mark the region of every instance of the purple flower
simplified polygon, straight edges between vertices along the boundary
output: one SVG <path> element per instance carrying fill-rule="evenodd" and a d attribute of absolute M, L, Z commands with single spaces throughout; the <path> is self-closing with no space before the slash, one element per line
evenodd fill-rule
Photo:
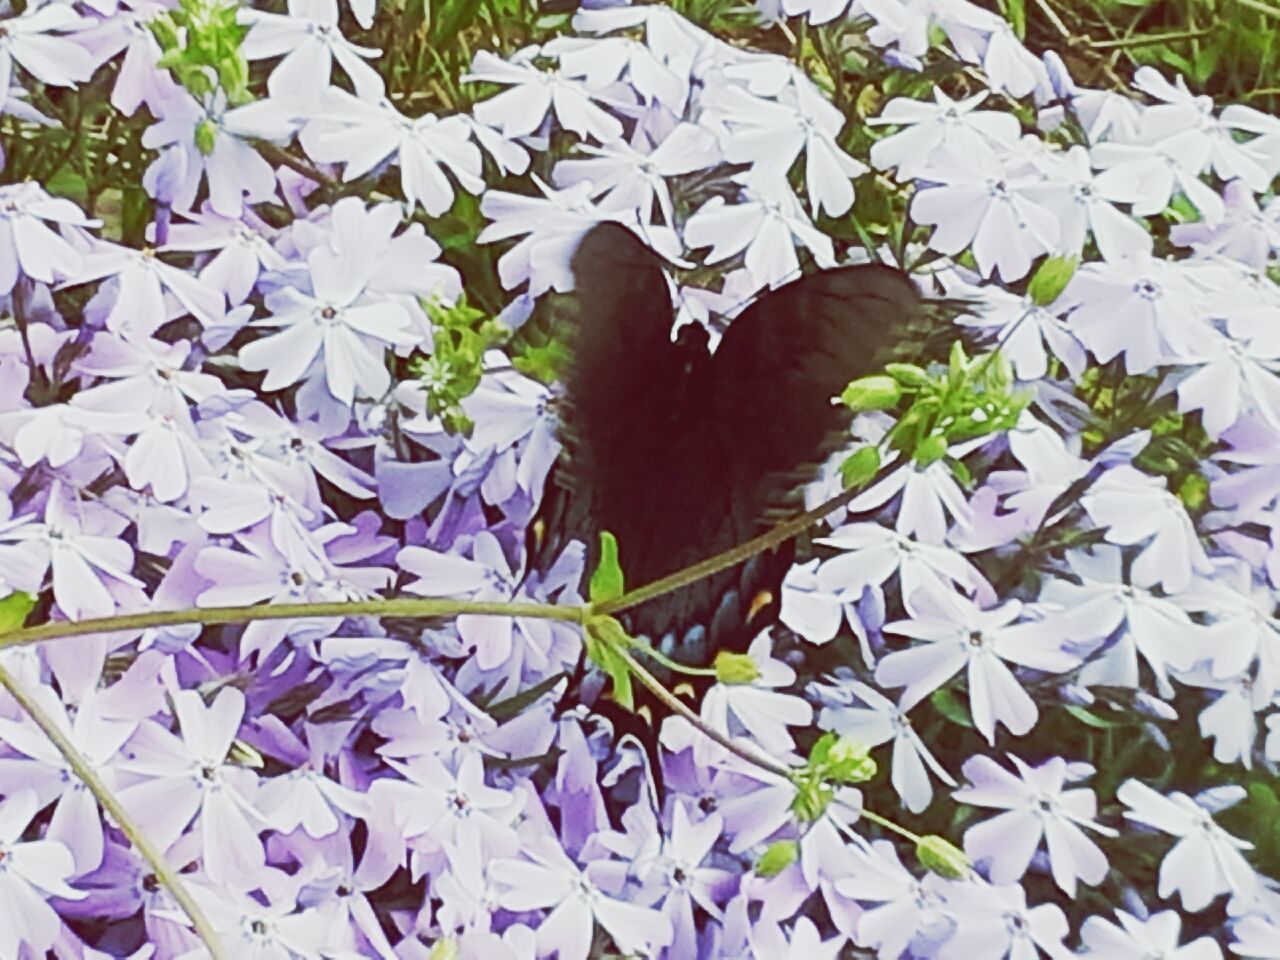
<path fill-rule="evenodd" d="M 181 730 L 178 737 L 154 721 L 145 721 L 131 740 L 117 769 L 124 785 L 117 792 L 120 801 L 133 817 L 146 824 L 147 833 L 164 851 L 170 848 L 193 822 L 206 875 L 217 884 L 233 883 L 244 887 L 264 865 L 264 851 L 258 836 L 262 819 L 252 804 L 257 778 L 246 768 L 226 761 L 243 717 L 246 699 L 235 688 L 224 688 L 208 706 L 194 689 L 173 693 L 173 709 Z"/>

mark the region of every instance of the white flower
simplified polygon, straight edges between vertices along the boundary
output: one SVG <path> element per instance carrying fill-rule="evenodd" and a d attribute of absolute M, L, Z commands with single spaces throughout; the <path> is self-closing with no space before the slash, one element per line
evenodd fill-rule
<path fill-rule="evenodd" d="M 985 91 L 963 100 L 953 102 L 940 88 L 934 87 L 934 104 L 906 98 L 890 100 L 879 116 L 866 120 L 869 126 L 895 125 L 904 129 L 873 144 L 870 153 L 871 164 L 882 170 L 896 167 L 900 180 L 915 180 L 934 159 L 937 151 L 969 160 L 981 155 L 990 156 L 1016 142 L 1021 132 L 1017 118 L 1010 113 L 976 110 L 989 94 Z"/>
<path fill-rule="evenodd" d="M 1095 822 L 1097 804 L 1094 791 L 1086 788 L 1063 789 L 1067 781 L 1079 779 L 1064 759 L 1056 756 L 1033 768 L 1012 754 L 1007 755 L 1017 770 L 1016 777 L 987 756 L 975 756 L 966 762 L 962 771 L 971 784 L 952 793 L 958 802 L 1009 811 L 967 828 L 964 838 L 965 852 L 975 863 L 987 862 L 992 882 L 1001 884 L 1016 883 L 1022 878 L 1042 840 L 1046 844 L 1052 875 L 1059 888 L 1074 899 L 1079 879 L 1092 886 L 1103 882 L 1109 866 L 1105 855 L 1081 828 L 1114 838 L 1118 832 Z"/>
<path fill-rule="evenodd" d="M 955 781 L 929 750 L 913 728 L 905 712 L 873 687 L 859 681 L 836 678 L 818 688 L 827 703 L 820 712 L 819 725 L 867 746 L 874 747 L 893 740 L 891 782 L 906 809 L 917 815 L 925 810 L 932 800 L 933 792 L 929 772 L 949 786 L 955 787 Z M 855 698 L 868 706 L 853 706 Z"/>
<path fill-rule="evenodd" d="M 325 246 L 313 249 L 307 259 L 313 294 L 288 286 L 268 296 L 267 305 L 273 314 L 254 325 L 282 327 L 280 331 L 242 346 L 237 357 L 244 370 L 267 372 L 262 389 L 273 390 L 291 385 L 306 376 L 314 361 L 321 359 L 330 395 L 349 406 L 357 395 L 380 399 L 392 385 L 384 356 L 387 346 L 415 345 L 419 340 L 407 309 L 393 299 L 365 291 L 378 264 L 375 251 L 353 245 L 342 255 Z"/>
<path fill-rule="evenodd" d="M 15 62 L 41 83 L 69 88 L 89 79 L 93 72 L 93 61 L 90 53 L 68 37 L 61 35 L 84 25 L 84 19 L 67 3 L 28 3 L 20 16 L 13 16 L 8 9 L 0 25 L 0 109 L 5 108 L 13 80 L 13 66 Z"/>
<path fill-rule="evenodd" d="M 841 149 L 835 139 L 844 124 L 844 116 L 816 90 L 807 78 L 796 77 L 784 91 L 789 97 L 775 101 L 761 99 L 736 86 L 729 86 L 716 104 L 730 130 L 723 144 L 729 161 L 751 163 L 761 177 L 784 179 L 801 152 L 805 153 L 805 181 L 811 214 L 818 216 L 825 210 L 832 217 L 844 216 L 853 204 L 854 192 L 851 180 L 869 169 Z"/>
<path fill-rule="evenodd" d="M 1087 237 L 1092 236 L 1103 258 L 1108 261 L 1123 260 L 1135 254 L 1149 255 L 1153 244 L 1152 235 L 1127 214 L 1116 209 L 1113 203 L 1134 201 L 1135 196 L 1107 194 L 1099 185 L 1090 168 L 1090 153 L 1084 146 L 1076 145 L 1063 154 L 1044 151 L 1036 156 L 1035 163 L 1044 176 L 1042 182 L 1027 189 L 1027 193 L 1055 215 L 1062 227 L 1057 250 L 1064 254 L 1080 256 Z"/>
<path fill-rule="evenodd" d="M 561 74 L 566 77 L 583 80 L 589 89 L 600 90 L 621 79 L 625 71 L 627 83 L 649 103 L 658 104 L 676 116 L 684 114 L 689 92 L 689 77 L 672 69 L 648 46 L 630 38 L 620 37 L 601 39 L 559 36 L 544 45 L 542 51 L 545 55 L 557 57 Z"/>
<path fill-rule="evenodd" d="M 691 216 L 685 225 L 684 240 L 690 248 L 713 247 L 703 261 L 710 266 L 744 251 L 744 264 L 760 285 L 776 286 L 798 277 L 800 266 L 796 251 L 797 243 L 809 249 L 819 266 L 826 268 L 836 264 L 831 239 L 816 229 L 801 208 L 793 193 L 786 186 L 778 193 L 760 192 L 759 184 L 747 187 L 742 202 L 728 204 L 720 197 L 713 197 Z"/>
<path fill-rule="evenodd" d="M 1006 283 L 1026 276 L 1035 257 L 1059 249 L 1060 226 L 1056 217 L 1042 205 L 1035 191 L 1040 179 L 1018 159 L 979 150 L 970 154 L 944 153 L 920 175 L 932 185 L 918 191 L 911 202 L 910 215 L 919 224 L 936 226 L 928 246 L 951 257 L 970 247 L 983 278 L 996 274 Z"/>
<path fill-rule="evenodd" d="M 242 10 L 241 21 L 250 24 L 250 29 L 241 45 L 241 51 L 249 61 L 284 56 L 269 76 L 267 84 L 270 96 L 281 99 L 296 99 L 307 105 L 315 105 L 330 86 L 334 60 L 344 70 L 361 99 L 378 99 L 386 89 L 380 75 L 364 61 L 378 57 L 382 51 L 357 46 L 344 38 L 338 27 L 339 14 L 336 0 L 288 0 L 288 15 L 250 9 Z"/>
<path fill-rule="evenodd" d="M 1162 586 L 1167 592 L 1176 593 L 1188 587 L 1193 572 L 1210 573 L 1212 568 L 1192 522 L 1179 498 L 1167 490 L 1165 478 L 1152 477 L 1124 464 L 1107 471 L 1080 501 L 1093 522 L 1106 529 L 1104 536 L 1109 543 L 1124 545 L 1146 544 L 1133 562 L 1131 577 L 1134 584 L 1141 587 Z"/>
<path fill-rule="evenodd" d="M 1257 885 L 1257 876 L 1240 852 L 1253 849 L 1253 845 L 1228 833 L 1215 823 L 1207 810 L 1185 794 L 1176 791 L 1165 797 L 1137 779 L 1130 779 L 1118 788 L 1117 797 L 1131 809 L 1125 812 L 1125 817 L 1180 838 L 1161 862 L 1157 892 L 1162 899 L 1178 892 L 1185 910 L 1196 911 L 1204 909 L 1220 894 L 1249 895 Z"/>
<path fill-rule="evenodd" d="M 913 619 L 886 624 L 883 631 L 927 642 L 886 655 L 875 671 L 876 683 L 888 687 L 905 687 L 899 707 L 907 711 L 964 669 L 967 674 L 970 708 L 975 727 L 992 743 L 997 724 L 1002 724 L 1017 736 L 1031 730 L 1039 716 L 1035 702 L 1024 690 L 1005 661 L 1045 671 L 1062 672 L 1076 665 L 1076 658 L 1061 650 L 1056 641 L 1056 630 L 1039 621 L 1014 622 L 1023 610 L 1020 602 L 1012 599 L 994 610 L 984 610 L 959 595 L 930 591 L 931 604 Z"/>
<path fill-rule="evenodd" d="M 71 200 L 49 196 L 36 182 L 0 186 L 0 296 L 7 294 L 12 290 L 20 273 L 45 284 L 77 275 L 82 269 L 82 256 L 61 234 L 54 231 L 49 224 L 86 228 L 100 226 L 100 221 L 89 220 Z"/>
<path fill-rule="evenodd" d="M 450 171 L 464 189 L 473 194 L 484 192 L 481 152 L 471 140 L 472 125 L 461 116 L 439 118 L 430 113 L 414 119 L 403 116 L 387 99 L 372 103 L 333 87 L 299 138 L 310 157 L 325 163 L 345 163 L 343 182 L 355 181 L 392 157 L 400 167 L 401 190 L 409 205 L 421 205 L 428 215 L 437 218 L 452 208 L 455 191 L 445 171 Z"/>
<path fill-rule="evenodd" d="M 622 139 L 603 145 L 579 144 L 577 150 L 590 159 L 567 159 L 557 162 L 553 172 L 553 181 L 557 187 L 566 188 L 585 182 L 590 184 L 590 195 L 602 210 L 638 217 L 642 223 L 654 223 L 655 204 L 666 224 L 675 223 L 674 205 L 666 179 L 713 166 L 721 157 L 714 137 L 706 129 L 690 123 L 679 123 L 647 153 Z"/>
<path fill-rule="evenodd" d="M 796 745 L 787 727 L 808 725 L 812 722 L 813 712 L 811 706 L 798 696 L 780 692 L 777 688 L 792 686 L 796 678 L 794 670 L 781 661 L 772 657 L 772 639 L 767 631 L 760 634 L 749 647 L 748 654 L 756 664 L 760 676 L 750 683 L 716 684 L 703 696 L 701 719 L 710 727 L 731 738 L 748 733 L 771 757 L 792 753 Z M 727 753 L 724 749 L 678 717 L 670 717 L 664 723 L 661 738 L 663 744 L 675 753 L 692 745 L 697 763 L 706 764 L 715 762 Z"/>
<path fill-rule="evenodd" d="M 1180 362 L 1189 365 L 1198 364 L 1200 368 L 1179 381 L 1177 388 L 1179 412 L 1202 411 L 1202 424 L 1210 437 L 1218 438 L 1244 415 L 1253 411 L 1274 426 L 1280 427 L 1280 343 L 1242 342 L 1207 327 L 1200 342 L 1200 348 L 1179 358 Z"/>
<path fill-rule="evenodd" d="M 1221 948 L 1208 935 L 1185 945 L 1179 945 L 1182 919 L 1176 911 L 1168 910 L 1144 919 L 1122 910 L 1116 909 L 1117 924 L 1098 916 L 1087 917 L 1081 929 L 1081 940 L 1087 951 L 1086 956 L 1092 960 L 1129 960 L 1136 957 L 1159 957 L 1168 960 L 1222 960 Z"/>
<path fill-rule="evenodd" d="M 481 81 L 507 85 L 508 89 L 475 105 L 473 112 L 477 120 L 501 131 L 504 136 L 513 138 L 531 135 L 541 125 L 549 110 L 553 109 L 560 126 L 583 137 L 590 137 L 603 144 L 621 136 L 623 127 L 618 120 L 593 102 L 594 93 L 583 83 L 555 71 L 541 71 L 526 61 L 538 51 L 534 50 L 524 61 L 504 60 L 486 51 L 477 52 L 470 72 L 461 79 L 470 82 Z"/>

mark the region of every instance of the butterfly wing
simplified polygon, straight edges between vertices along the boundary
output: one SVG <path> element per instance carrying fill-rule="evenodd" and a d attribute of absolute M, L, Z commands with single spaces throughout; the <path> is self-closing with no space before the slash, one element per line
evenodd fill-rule
<path fill-rule="evenodd" d="M 905 335 L 930 323 L 920 297 L 906 273 L 882 265 L 860 265 L 833 269 L 799 279 L 761 297 L 732 322 L 719 345 L 711 365 L 714 399 L 711 415 L 724 444 L 733 448 L 725 481 L 732 490 L 734 533 L 739 542 L 758 534 L 763 523 L 779 510 L 795 512 L 800 486 L 812 480 L 824 459 L 848 438 L 849 410 L 834 401 L 849 381 L 879 370 Z"/>

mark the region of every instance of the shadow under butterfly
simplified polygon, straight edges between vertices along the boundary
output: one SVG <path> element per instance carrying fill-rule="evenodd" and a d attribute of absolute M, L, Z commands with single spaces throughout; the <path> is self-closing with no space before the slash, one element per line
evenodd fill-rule
<path fill-rule="evenodd" d="M 844 266 L 805 276 L 761 296 L 732 320 L 713 353 L 704 327 L 687 323 L 673 340 L 674 309 L 661 258 L 625 227 L 608 221 L 586 231 L 570 263 L 576 288 L 565 300 L 564 337 L 570 356 L 560 408 L 561 460 L 553 470 L 529 536 L 529 569 L 544 575 L 572 540 L 586 545 L 586 572 L 599 565 L 601 531 L 615 535 L 628 589 L 649 583 L 742 543 L 802 509 L 802 489 L 832 452 L 848 444 L 851 411 L 836 399 L 848 383 L 896 359 L 918 359 L 931 335 L 948 329 L 938 316 L 946 302 L 923 299 L 906 273 L 883 265 Z M 720 650 L 744 652 L 753 638 L 779 615 L 781 583 L 796 553 L 793 541 L 619 614 L 629 635 L 647 638 L 661 652 L 687 666 L 708 667 Z M 626 711 L 603 692 L 604 676 L 582 660 L 560 704 L 583 703 L 641 742 L 659 798 L 663 789 L 656 725 L 665 707 L 637 686 L 637 712 Z M 656 667 L 653 673 L 697 697 L 697 686 Z"/>

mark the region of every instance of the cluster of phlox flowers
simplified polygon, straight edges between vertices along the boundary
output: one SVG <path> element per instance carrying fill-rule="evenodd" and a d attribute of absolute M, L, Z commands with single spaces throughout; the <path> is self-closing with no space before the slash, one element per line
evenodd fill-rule
<path fill-rule="evenodd" d="M 930 263 L 927 291 L 974 301 L 955 335 L 1000 347 L 1031 401 L 1012 431 L 956 445 L 927 464 L 900 462 L 815 533 L 815 551 L 786 576 L 780 628 L 751 642 L 754 682 L 715 685 L 700 704 L 707 726 L 787 763 L 822 729 L 871 747 L 882 777 L 801 821 L 795 783 L 746 763 L 685 722 L 663 728 L 666 791 L 657 810 L 600 725 L 546 693 L 514 711 L 501 708 L 578 663 L 578 631 L 554 620 L 484 615 L 422 623 L 335 616 L 139 629 L 0 650 L 0 664 L 61 731 L 174 867 L 229 956 L 587 960 L 604 952 L 672 960 L 835 957 L 852 945 L 888 960 L 1057 956 L 1280 957 L 1280 898 L 1250 862 L 1252 844 L 1215 820 L 1246 793 L 1100 770 L 1044 729 L 1082 715 L 1161 756 L 1199 752 L 1237 773 L 1280 761 L 1280 292 L 1270 278 L 1280 227 L 1271 187 L 1280 166 L 1280 119 L 1192 94 L 1181 80 L 1143 67 L 1124 92 L 1080 88 L 1052 52 L 1036 59 L 1000 18 L 963 0 L 760 3 L 763 19 L 854 24 L 891 70 L 914 71 L 936 54 L 968 64 L 986 90 L 892 98 L 871 118 L 852 120 L 795 61 L 729 44 L 661 4 L 579 10 L 569 32 L 503 56 L 482 49 L 460 81 L 491 90 L 466 113 L 415 113 L 389 95 L 379 50 L 360 41 L 385 16 L 372 1 L 303 0 L 238 10 L 258 100 L 187 92 L 164 68 L 148 21 L 169 9 L 159 0 L 51 0 L 0 13 L 0 111 L 9 123 L 46 124 L 29 92 L 98 82 L 120 117 L 146 116 L 140 181 L 156 212 L 143 247 L 114 243 L 82 208 L 31 180 L 0 185 L 0 596 L 26 592 L 50 621 L 160 610 L 413 596 L 479 601 L 576 602 L 582 560 L 571 552 L 541 581 L 526 577 L 525 528 L 559 452 L 552 390 L 516 370 L 499 347 L 463 407 L 473 430 L 451 432 L 407 370 L 436 347 L 428 304 L 454 305 L 475 280 L 451 265 L 432 224 L 473 195 L 510 304 L 497 321 L 516 330 L 543 294 L 572 288 L 569 259 L 585 228 L 606 219 L 627 225 L 670 261 L 679 322 L 709 325 L 764 290 L 847 256 L 824 228 L 849 216 L 861 191 L 901 191 Z M 185 912 L 16 699 L 1 694 L 0 711 L 0 957 L 208 956 Z M 1207 510 L 1141 466 L 1151 431 L 1134 429 L 1094 450 L 1081 435 L 1082 386 L 1106 363 L 1155 382 L 1207 435 Z M 952 823 L 974 870 L 944 879 L 859 820 L 871 799 L 882 816 Z M 1080 539 L 1009 580 L 1010 557 L 1070 508 Z M 1026 280 L 1050 257 L 1084 260 L 1052 303 L 1035 301 Z M 851 443 L 878 444 L 888 423 L 860 416 Z M 834 644 L 854 654 L 820 675 L 806 665 Z M 925 735 L 943 713 L 971 746 Z M 834 469 L 808 493 L 813 504 L 839 489 Z"/>

